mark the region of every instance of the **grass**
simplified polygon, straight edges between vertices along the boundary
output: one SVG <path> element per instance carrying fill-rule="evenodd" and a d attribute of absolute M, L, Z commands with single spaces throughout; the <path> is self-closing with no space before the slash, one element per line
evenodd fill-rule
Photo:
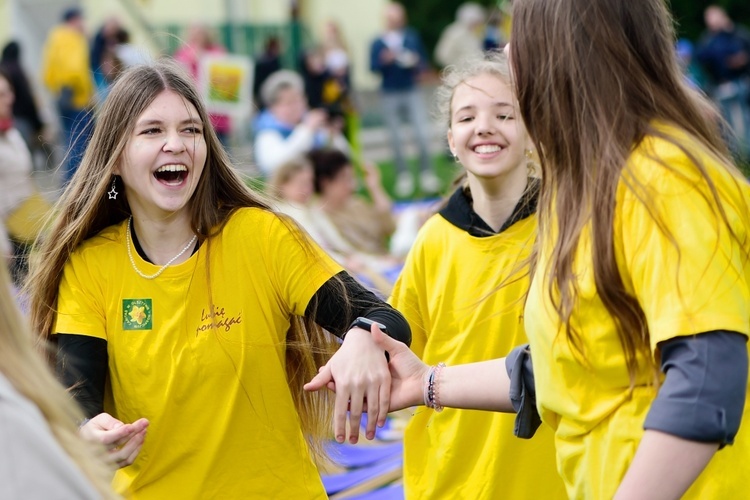
<path fill-rule="evenodd" d="M 418 160 L 415 158 L 408 161 L 408 166 L 415 178 L 417 190 L 410 198 L 401 198 L 395 195 L 393 190 L 396 178 L 396 170 L 394 162 L 378 162 L 381 172 L 382 184 L 391 197 L 395 200 L 400 201 L 411 201 L 435 197 L 435 193 L 425 193 L 420 191 L 418 181 L 419 169 Z M 445 155 L 433 156 L 433 167 L 435 173 L 441 181 L 441 188 L 440 195 L 447 195 L 453 181 L 462 170 L 452 159 Z"/>
<path fill-rule="evenodd" d="M 396 201 L 416 201 L 429 198 L 436 198 L 436 193 L 425 193 L 420 191 L 418 181 L 419 169 L 418 160 L 415 158 L 408 161 L 408 167 L 415 177 L 415 183 L 417 190 L 413 195 L 407 198 L 399 197 L 395 195 L 394 190 L 396 175 L 396 170 L 394 162 L 378 162 L 381 173 L 381 181 L 387 193 Z M 443 155 L 438 155 L 433 158 L 433 167 L 436 174 L 441 182 L 441 188 L 439 196 L 443 196 L 449 193 L 453 181 L 461 171 L 461 167 L 454 162 L 453 159 Z M 251 177 L 244 179 L 248 186 L 257 191 L 263 191 L 267 182 L 261 178 Z M 360 194 L 366 195 L 362 182 L 360 182 Z"/>

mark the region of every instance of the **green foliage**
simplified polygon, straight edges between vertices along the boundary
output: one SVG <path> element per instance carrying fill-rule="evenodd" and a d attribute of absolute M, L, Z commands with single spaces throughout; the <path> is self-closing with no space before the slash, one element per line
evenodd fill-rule
<path fill-rule="evenodd" d="M 402 0 L 408 16 L 408 24 L 413 27 L 419 32 L 428 54 L 432 58 L 435 46 L 443 29 L 455 20 L 455 13 L 458 8 L 465 0 L 444 0 L 436 1 L 414 0 Z M 502 2 L 495 0 L 475 0 L 475 2 L 485 6 L 488 10 Z"/>
<path fill-rule="evenodd" d="M 724 8 L 730 17 L 737 23 L 746 25 L 750 25 L 750 3 L 746 0 L 715 0 L 711 1 L 703 0 L 670 0 L 671 7 L 677 26 L 678 36 L 688 38 L 692 40 L 698 40 L 705 27 L 703 19 L 703 11 L 710 5 L 718 5 Z"/>
<path fill-rule="evenodd" d="M 750 27 L 750 0 L 667 0 L 670 4 L 677 26 L 678 36 L 688 38 L 695 41 L 699 38 L 704 29 L 703 12 L 707 6 L 714 4 L 724 7 L 732 19 L 739 23 Z M 442 30 L 455 19 L 455 11 L 465 0 L 442 0 L 438 1 L 412 0 L 401 0 L 406 9 L 409 17 L 409 24 L 419 31 L 429 55 L 432 56 L 433 51 Z M 476 2 L 484 5 L 489 9 L 503 4 L 505 0 L 476 0 Z"/>

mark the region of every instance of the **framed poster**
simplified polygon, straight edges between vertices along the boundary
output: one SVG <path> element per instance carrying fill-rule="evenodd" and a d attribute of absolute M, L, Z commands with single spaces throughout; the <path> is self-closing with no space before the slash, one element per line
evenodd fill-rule
<path fill-rule="evenodd" d="M 210 54 L 201 58 L 199 74 L 201 78 L 200 85 L 207 108 L 211 112 L 235 115 L 246 115 L 250 113 L 252 104 L 251 95 L 253 80 L 253 67 L 252 60 L 246 56 L 230 54 Z"/>

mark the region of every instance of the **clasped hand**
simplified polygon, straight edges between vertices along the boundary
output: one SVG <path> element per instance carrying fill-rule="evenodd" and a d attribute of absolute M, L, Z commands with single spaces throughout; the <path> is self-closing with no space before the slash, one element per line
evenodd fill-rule
<path fill-rule="evenodd" d="M 420 361 L 405 344 L 389 337 L 373 324 L 371 332 L 356 327 L 349 331 L 341 348 L 304 388 L 309 391 L 316 391 L 326 387 L 336 393 L 334 412 L 334 435 L 337 443 L 345 440 L 347 409 L 349 414 L 350 434 L 349 441 L 353 444 L 358 441 L 360 420 L 363 412 L 368 414 L 366 433 L 367 440 L 375 437 L 375 426 L 383 427 L 388 412 L 422 403 L 422 381 L 429 367 Z M 389 353 L 390 363 L 385 360 L 384 351 Z"/>

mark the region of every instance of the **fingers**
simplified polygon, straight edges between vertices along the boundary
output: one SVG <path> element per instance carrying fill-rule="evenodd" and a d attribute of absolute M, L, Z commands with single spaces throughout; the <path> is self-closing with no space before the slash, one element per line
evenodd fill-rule
<path fill-rule="evenodd" d="M 113 429 L 104 431 L 100 433 L 100 442 L 106 445 L 120 446 L 118 443 L 126 443 L 131 437 L 139 432 L 139 426 L 134 426 L 131 424 L 123 424 L 121 423 Z M 140 431 L 141 433 L 145 428 Z"/>
<path fill-rule="evenodd" d="M 329 365 L 324 365 L 326 366 L 321 367 L 318 374 L 309 382 L 303 386 L 304 390 L 309 391 L 316 391 L 328 386 L 333 380 L 331 372 L 331 369 Z"/>
<path fill-rule="evenodd" d="M 349 398 L 349 408 L 350 406 L 349 416 L 350 432 L 349 441 L 352 445 L 358 443 L 360 425 L 363 408 L 363 402 L 364 394 L 360 389 L 355 388 L 354 392 L 352 392 Z M 338 393 L 337 398 L 338 400 L 339 394 Z M 368 427 L 370 424 L 368 421 Z"/>
<path fill-rule="evenodd" d="M 142 442 L 133 452 L 124 462 L 124 464 L 120 466 L 122 467 L 132 465 L 140 452 L 143 444 Z M 145 437 L 144 435 L 144 439 L 145 441 Z"/>
<path fill-rule="evenodd" d="M 370 386 L 372 387 L 368 387 L 367 396 L 367 416 L 368 414 L 366 429 L 366 438 L 370 440 L 374 439 L 375 435 L 376 426 L 379 421 L 379 397 L 380 387 Z"/>
<path fill-rule="evenodd" d="M 123 423 L 107 413 L 100 413 L 95 416 L 88 421 L 86 425 L 91 425 L 98 428 L 105 429 L 111 429 Z"/>
<path fill-rule="evenodd" d="M 111 462 L 116 464 L 120 468 L 131 465 L 135 460 L 140 451 L 145 440 L 146 433 L 146 429 L 145 429 L 132 435 L 121 445 L 114 446 L 110 448 L 108 457 Z"/>
<path fill-rule="evenodd" d="M 339 443 L 344 443 L 346 432 L 346 422 L 347 412 L 349 405 L 349 399 L 348 394 L 345 398 L 341 392 L 337 392 L 334 404 L 334 413 L 333 417 L 334 433 L 335 440 Z"/>
<path fill-rule="evenodd" d="M 390 406 L 390 383 L 380 385 L 378 404 L 379 402 L 379 410 L 377 416 L 377 427 L 383 427 L 386 421 Z"/>

